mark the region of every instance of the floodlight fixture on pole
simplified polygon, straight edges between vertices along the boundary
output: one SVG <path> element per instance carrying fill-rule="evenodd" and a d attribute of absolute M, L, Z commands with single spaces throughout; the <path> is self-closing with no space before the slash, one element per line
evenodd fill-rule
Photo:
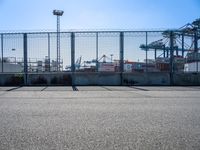
<path fill-rule="evenodd" d="M 59 10 L 53 10 L 53 15 L 56 15 L 57 17 L 57 71 L 60 71 L 60 16 L 62 16 L 64 12 L 65 11 Z"/>
<path fill-rule="evenodd" d="M 53 14 L 58 16 L 62 16 L 64 12 L 65 11 L 59 10 L 53 10 Z"/>

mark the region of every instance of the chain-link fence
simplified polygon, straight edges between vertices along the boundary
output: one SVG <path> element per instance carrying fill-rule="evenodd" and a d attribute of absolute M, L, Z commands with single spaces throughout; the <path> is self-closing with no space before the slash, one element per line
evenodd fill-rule
<path fill-rule="evenodd" d="M 2 33 L 0 43 L 1 47 L 0 56 L 0 73 L 36 73 L 59 72 L 127 72 L 131 73 L 138 72 L 199 72 L 200 68 L 199 37 L 194 34 L 185 34 L 185 32 L 167 31 L 108 31 L 92 32 L 87 31 L 83 32 L 60 32 L 60 43 L 57 43 L 57 33 L 52 32 L 36 33 Z M 60 45 L 58 50 L 58 44 Z"/>

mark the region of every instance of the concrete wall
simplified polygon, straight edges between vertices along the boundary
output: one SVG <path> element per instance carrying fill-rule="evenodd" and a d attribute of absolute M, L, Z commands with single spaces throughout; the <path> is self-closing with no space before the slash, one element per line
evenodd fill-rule
<path fill-rule="evenodd" d="M 200 85 L 200 73 L 175 73 L 173 79 L 174 77 L 174 85 Z"/>
<path fill-rule="evenodd" d="M 153 72 L 149 72 L 147 73 L 123 73 L 123 85 L 170 85 L 170 78 L 169 73 Z"/>
<path fill-rule="evenodd" d="M 75 85 L 170 85 L 170 77 L 169 73 L 159 73 L 154 72 L 150 73 L 151 72 L 147 73 L 95 73 L 44 73 L 28 74 L 27 77 L 27 85 L 72 85 L 72 83 Z M 200 85 L 200 73 L 174 73 L 173 77 L 174 85 Z M 3 73 L 1 74 L 0 75 L 0 85 L 23 85 L 24 79 L 24 75 L 19 73 L 20 74 L 9 74 Z"/>
<path fill-rule="evenodd" d="M 71 73 L 42 73 L 38 74 L 40 73 L 36 73 L 34 74 L 28 74 L 27 76 L 28 80 L 27 78 L 27 84 L 30 85 L 71 85 L 72 83 Z"/>
<path fill-rule="evenodd" d="M 19 74 L 21 73 L 17 74 L 17 73 L 13 74 L 9 73 L 11 74 L 4 73 L 0 73 L 0 85 L 3 86 L 17 86 L 22 85 L 24 84 L 23 80 L 24 82 L 23 78 L 23 74 Z"/>
<path fill-rule="evenodd" d="M 119 73 L 112 73 L 106 72 L 108 73 L 76 73 L 75 76 L 75 85 L 120 85 L 121 83 L 121 74 Z"/>

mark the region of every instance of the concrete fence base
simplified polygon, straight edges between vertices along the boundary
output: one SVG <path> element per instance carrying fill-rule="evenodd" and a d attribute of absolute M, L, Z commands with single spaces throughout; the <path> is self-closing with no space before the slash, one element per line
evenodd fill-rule
<path fill-rule="evenodd" d="M 173 78 L 171 81 L 171 77 L 169 73 L 154 72 L 142 73 L 82 73 L 84 72 L 68 73 L 70 72 L 65 73 L 61 72 L 63 73 L 35 73 L 25 75 L 20 73 L 1 73 L 0 76 L 0 85 L 3 86 L 10 86 L 31 85 L 29 86 L 36 85 L 64 85 L 68 86 L 75 85 L 115 85 L 113 86 L 122 85 L 128 86 L 135 85 L 172 85 L 172 81 L 173 81 L 173 85 L 200 85 L 200 73 L 175 73 L 173 74 Z M 26 81 L 23 77 L 27 77 Z"/>
<path fill-rule="evenodd" d="M 200 73 L 174 73 L 173 78 L 174 85 L 200 85 Z"/>

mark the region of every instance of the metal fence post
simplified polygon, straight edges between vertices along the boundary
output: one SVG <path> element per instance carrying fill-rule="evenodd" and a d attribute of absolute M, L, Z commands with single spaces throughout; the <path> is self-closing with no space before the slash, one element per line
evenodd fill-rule
<path fill-rule="evenodd" d="M 147 54 L 148 48 L 147 49 L 148 43 L 148 32 L 146 32 L 146 50 L 145 48 L 146 52 L 146 65 L 145 69 L 147 73 L 148 69 L 147 71 L 147 65 L 148 53 Z"/>
<path fill-rule="evenodd" d="M 49 73 L 51 71 L 51 67 L 50 54 L 50 33 L 48 33 L 48 59 L 49 71 L 48 69 Z"/>
<path fill-rule="evenodd" d="M 194 36 L 194 50 L 195 54 L 196 68 L 196 72 L 198 72 L 198 40 L 197 31 L 195 31 Z"/>
<path fill-rule="evenodd" d="M 164 58 L 166 58 L 166 52 L 165 45 L 163 45 L 163 47 L 164 51 L 163 49 Z"/>
<path fill-rule="evenodd" d="M 71 77 L 72 81 L 72 86 L 74 86 L 75 80 L 75 34 L 73 31 L 71 34 L 71 65 L 72 79 Z"/>
<path fill-rule="evenodd" d="M 3 65 L 3 34 L 1 34 L 1 54 L 2 52 L 1 59 L 2 57 L 1 61 L 2 69 L 2 74 L 3 72 L 3 68 L 4 70 Z"/>
<path fill-rule="evenodd" d="M 98 59 L 98 32 L 96 32 L 96 72 L 98 72 L 98 62 L 99 64 Z"/>
<path fill-rule="evenodd" d="M 123 83 L 123 79 L 124 65 L 124 32 L 120 32 L 120 66 L 121 80 L 121 86 Z"/>
<path fill-rule="evenodd" d="M 170 85 L 173 85 L 174 83 L 174 78 L 173 80 L 174 75 L 173 77 L 174 69 L 174 35 L 173 31 L 170 31 Z"/>
<path fill-rule="evenodd" d="M 75 72 L 75 35 L 72 31 L 71 36 L 71 72 Z"/>
<path fill-rule="evenodd" d="M 155 61 L 157 57 L 157 49 L 155 49 L 154 56 Z"/>
<path fill-rule="evenodd" d="M 28 61 L 27 50 L 27 33 L 24 33 L 23 36 L 23 44 L 24 58 L 24 85 L 27 85 L 27 78 L 28 68 L 28 64 L 26 63 L 28 63 L 27 59 Z"/>
<path fill-rule="evenodd" d="M 184 57 L 184 33 L 182 33 L 182 57 Z"/>

